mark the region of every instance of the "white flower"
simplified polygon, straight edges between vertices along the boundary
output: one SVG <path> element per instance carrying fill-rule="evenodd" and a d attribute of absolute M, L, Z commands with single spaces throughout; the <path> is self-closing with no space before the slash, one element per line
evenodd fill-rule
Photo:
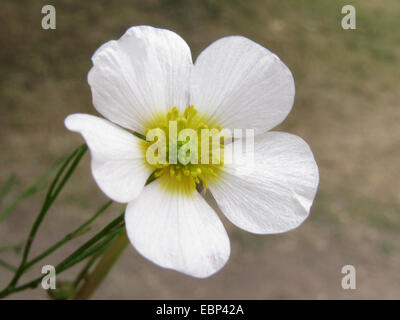
<path fill-rule="evenodd" d="M 249 39 L 239 36 L 232 36 L 220 39 L 204 50 L 193 65 L 189 47 L 183 39 L 172 31 L 145 26 L 137 26 L 129 29 L 120 39 L 107 42 L 96 51 L 92 58 L 94 65 L 88 75 L 95 108 L 108 120 L 85 114 L 72 114 L 64 121 L 69 130 L 81 133 L 90 148 L 92 160 L 91 167 L 94 178 L 103 192 L 117 202 L 128 203 L 125 216 L 127 234 L 133 246 L 144 256 L 160 266 L 176 270 L 198 278 L 208 277 L 224 266 L 230 256 L 230 244 L 226 231 L 215 212 L 193 186 L 200 181 L 206 183 L 224 214 L 237 226 L 252 233 L 269 234 L 285 232 L 299 226 L 308 216 L 319 182 L 318 169 L 309 146 L 300 138 L 291 134 L 279 132 L 266 132 L 282 122 L 290 111 L 294 100 L 295 89 L 292 74 L 276 55 Z M 236 164 L 224 164 L 217 167 L 186 167 L 162 166 L 157 169 L 159 178 L 145 186 L 146 181 L 155 169 L 144 160 L 147 143 L 121 127 L 144 135 L 147 128 L 160 128 L 169 116 L 187 122 L 189 117 L 197 116 L 196 109 L 201 116 L 192 127 L 197 128 L 207 123 L 225 128 L 255 129 L 255 162 L 253 171 L 240 170 Z"/>

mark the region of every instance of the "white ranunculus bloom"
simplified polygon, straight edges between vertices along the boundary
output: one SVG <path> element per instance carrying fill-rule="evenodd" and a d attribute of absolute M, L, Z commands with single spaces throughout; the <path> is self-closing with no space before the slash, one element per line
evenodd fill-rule
<path fill-rule="evenodd" d="M 281 233 L 297 227 L 307 218 L 316 192 L 319 180 L 318 168 L 308 144 L 299 137 L 286 133 L 268 131 L 283 121 L 290 111 L 294 100 L 295 88 L 291 72 L 277 56 L 251 40 L 240 36 L 232 36 L 220 39 L 204 50 L 193 65 L 189 47 L 183 39 L 172 31 L 145 26 L 137 26 L 129 29 L 120 39 L 107 42 L 96 51 L 92 58 L 94 65 L 88 75 L 95 108 L 108 120 L 85 114 L 72 114 L 64 121 L 69 130 L 81 133 L 90 148 L 92 160 L 91 167 L 94 178 L 103 192 L 117 202 L 128 203 L 125 216 L 127 234 L 133 246 L 144 256 L 160 266 L 176 270 L 198 278 L 208 277 L 223 267 L 230 255 L 230 243 L 223 225 L 212 208 L 196 190 L 196 185 L 201 182 L 208 187 L 227 218 L 239 227 L 250 232 L 261 234 Z M 166 165 L 154 167 L 145 162 L 145 153 L 148 143 L 123 128 L 145 135 L 148 128 L 161 128 L 170 119 L 175 119 L 195 130 L 207 124 L 211 127 L 255 129 L 254 168 L 250 171 L 240 171 L 237 164 L 193 166 Z M 156 170 L 158 178 L 145 186 L 147 179 Z"/>

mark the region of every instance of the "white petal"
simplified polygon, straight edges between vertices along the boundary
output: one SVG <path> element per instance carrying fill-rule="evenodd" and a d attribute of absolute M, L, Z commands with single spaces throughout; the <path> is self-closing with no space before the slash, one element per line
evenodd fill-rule
<path fill-rule="evenodd" d="M 131 27 L 119 40 L 112 40 L 102 45 L 95 53 L 92 58 L 94 65 L 88 75 L 88 81 L 91 86 L 94 106 L 101 114 L 110 120 L 124 127 L 141 133 L 145 132 L 147 122 L 154 116 L 175 106 L 182 109 L 188 106 L 189 98 L 189 78 L 192 67 L 192 61 L 190 49 L 184 40 L 174 32 L 168 30 L 155 28 L 148 26 Z"/>
<path fill-rule="evenodd" d="M 240 165 L 234 164 L 224 166 L 222 177 L 214 182 L 210 182 L 210 189 L 219 206 L 229 220 L 239 227 L 252 233 L 265 234 L 285 232 L 297 227 L 307 218 L 316 193 L 319 181 L 318 168 L 311 151 L 306 142 L 297 136 L 281 132 L 270 132 L 256 136 L 254 150 L 254 166 L 246 167 L 249 163 Z M 232 145 L 227 147 L 228 152 Z M 240 142 L 236 141 L 233 145 Z"/>
<path fill-rule="evenodd" d="M 215 212 L 197 192 L 190 196 L 180 193 L 175 193 L 166 190 L 160 182 L 161 177 L 144 188 L 142 193 L 137 200 L 130 202 L 127 207 L 125 218 L 127 233 L 132 245 L 146 258 L 163 267 L 176 270 L 189 275 L 200 278 L 208 277 L 221 269 L 228 259 L 230 252 L 230 245 L 228 236 L 221 222 Z"/>
<path fill-rule="evenodd" d="M 124 203 L 128 202 L 137 197 L 142 190 L 147 179 L 152 172 L 145 164 L 142 145 L 142 141 L 133 135 L 110 122 L 101 118 L 85 114 L 74 114 L 69 116 L 65 120 L 65 125 L 69 130 L 81 133 L 87 144 L 91 152 L 91 166 L 93 177 L 102 191 L 109 197 L 115 201 Z"/>
<path fill-rule="evenodd" d="M 293 104 L 295 91 L 293 76 L 284 63 L 273 53 L 256 43 L 244 37 L 238 36 L 230 36 L 216 41 L 203 51 L 196 60 L 191 76 L 191 89 L 190 104 L 194 105 L 198 110 L 204 112 L 210 117 L 211 121 L 225 128 L 242 128 L 255 129 L 256 134 L 265 132 L 282 122 L 290 111 Z"/>

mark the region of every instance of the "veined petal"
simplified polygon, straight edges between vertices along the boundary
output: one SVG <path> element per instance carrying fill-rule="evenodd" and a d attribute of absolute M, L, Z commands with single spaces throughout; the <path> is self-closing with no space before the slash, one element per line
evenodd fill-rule
<path fill-rule="evenodd" d="M 108 121 L 98 117 L 86 114 L 74 114 L 69 116 L 65 120 L 65 124 L 68 129 L 72 131 L 79 132 L 85 140 L 91 152 L 91 167 L 93 176 L 98 185 L 103 192 L 114 201 L 125 203 L 130 201 L 136 198 L 142 190 L 147 179 L 152 172 L 145 164 L 142 145 L 142 141 L 133 135 Z"/>
<path fill-rule="evenodd" d="M 145 187 L 138 199 L 129 203 L 126 210 L 125 218 L 127 233 L 132 245 L 146 258 L 163 267 L 176 270 L 189 275 L 200 278 L 208 277 L 221 269 L 228 259 L 230 254 L 230 243 L 226 232 L 220 220 L 214 211 L 197 191 L 190 195 L 180 192 L 171 192 L 162 185 L 163 176 Z"/>
<path fill-rule="evenodd" d="M 249 232 L 261 234 L 281 233 L 297 227 L 307 218 L 316 193 L 319 181 L 318 168 L 311 151 L 306 142 L 299 137 L 291 134 L 280 132 L 270 132 L 256 137 L 254 148 L 254 167 L 249 162 L 239 165 L 234 163 L 225 166 L 220 179 L 209 183 L 210 190 L 221 209 L 230 221 L 239 227 Z M 227 147 L 227 152 L 234 146 L 242 141 L 236 141 Z"/>
<path fill-rule="evenodd" d="M 189 78 L 192 67 L 192 61 L 190 49 L 184 40 L 178 35 L 172 31 L 146 26 L 131 27 L 119 40 L 113 40 L 104 44 L 94 53 L 92 60 L 94 65 L 88 75 L 88 81 L 91 87 L 94 107 L 106 118 L 124 127 L 144 134 L 146 123 L 161 112 L 165 112 L 175 106 L 182 110 L 189 105 Z"/>
<path fill-rule="evenodd" d="M 199 111 L 206 113 L 210 120 L 225 128 L 254 129 L 256 134 L 268 131 L 283 121 L 291 110 L 294 99 L 295 89 L 293 77 L 290 71 L 282 61 L 273 53 L 256 43 L 242 36 L 232 36 L 220 39 L 213 43 L 200 54 L 196 61 L 191 75 L 190 104 L 194 105 Z"/>

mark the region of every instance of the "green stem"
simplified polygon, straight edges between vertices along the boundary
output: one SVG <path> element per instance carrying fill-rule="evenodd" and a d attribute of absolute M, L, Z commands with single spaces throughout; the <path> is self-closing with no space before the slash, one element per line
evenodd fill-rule
<path fill-rule="evenodd" d="M 89 299 L 100 285 L 105 278 L 124 250 L 129 242 L 124 229 L 113 241 L 110 245 L 105 251 L 100 260 L 91 274 L 87 275 L 84 283 L 78 292 L 75 298 L 77 300 L 82 300 Z"/>

